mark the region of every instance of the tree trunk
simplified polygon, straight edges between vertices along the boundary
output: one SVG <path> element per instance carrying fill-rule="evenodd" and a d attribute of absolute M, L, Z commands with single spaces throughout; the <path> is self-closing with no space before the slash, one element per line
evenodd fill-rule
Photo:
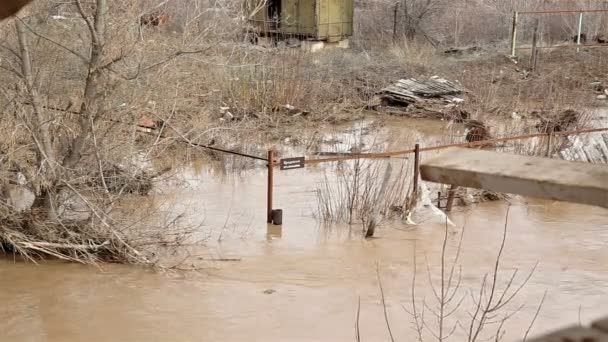
<path fill-rule="evenodd" d="M 403 22 L 403 33 L 408 40 L 409 40 L 413 39 L 416 35 L 417 31 L 416 28 L 416 24 L 414 21 L 413 17 L 413 13 L 410 13 L 408 6 L 409 6 L 409 1 L 407 0 L 403 0 L 403 5 L 404 9 L 403 11 L 404 15 Z"/>
<path fill-rule="evenodd" d="M 30 48 L 24 23 L 18 17 L 15 21 L 15 25 L 18 38 L 22 63 L 21 64 L 22 73 L 28 96 L 33 106 L 33 116 L 32 120 L 26 120 L 29 125 L 35 142 L 40 153 L 38 162 L 40 167 L 47 167 L 52 171 L 56 168 L 56 157 L 52 146 L 50 129 L 51 121 L 49 117 L 45 117 L 42 102 L 34 84 L 34 79 L 31 61 Z"/>
<path fill-rule="evenodd" d="M 76 5 L 81 15 L 88 25 L 92 43 L 91 52 L 88 65 L 88 72 L 85 84 L 83 103 L 79 111 L 80 117 L 79 121 L 80 133 L 74 140 L 70 148 L 70 152 L 67 154 L 62 163 L 65 168 L 70 169 L 74 168 L 81 159 L 87 142 L 90 137 L 92 128 L 91 124 L 98 120 L 100 110 L 98 101 L 99 97 L 98 90 L 99 78 L 102 77 L 100 69 L 102 59 L 105 45 L 105 38 L 107 7 L 107 0 L 97 0 L 95 14 L 93 20 L 87 15 L 82 7 L 80 0 L 76 0 Z"/>
<path fill-rule="evenodd" d="M 53 220 L 57 220 L 56 207 L 52 189 L 57 182 L 57 157 L 52 143 L 51 134 L 51 126 L 52 122 L 51 117 L 45 114 L 44 108 L 39 94 L 34 83 L 34 75 L 27 32 L 24 24 L 20 18 L 14 20 L 19 43 L 21 63 L 21 70 L 27 93 L 33 108 L 33 114 L 31 118 L 25 116 L 24 120 L 30 131 L 34 142 L 37 148 L 37 166 L 44 176 L 44 186 L 40 189 L 34 202 L 35 207 L 43 208 L 48 219 Z"/>

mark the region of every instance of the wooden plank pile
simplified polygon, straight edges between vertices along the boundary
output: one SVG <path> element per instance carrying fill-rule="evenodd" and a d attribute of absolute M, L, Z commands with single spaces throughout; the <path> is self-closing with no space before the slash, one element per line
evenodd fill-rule
<path fill-rule="evenodd" d="M 437 100 L 438 99 L 448 103 L 464 101 L 459 96 L 463 95 L 463 90 L 457 85 L 447 80 L 435 77 L 425 81 L 420 81 L 413 78 L 407 79 L 402 79 L 391 85 L 383 89 L 379 93 L 383 100 L 388 100 L 389 102 L 407 106 L 416 103 L 431 99 Z"/>

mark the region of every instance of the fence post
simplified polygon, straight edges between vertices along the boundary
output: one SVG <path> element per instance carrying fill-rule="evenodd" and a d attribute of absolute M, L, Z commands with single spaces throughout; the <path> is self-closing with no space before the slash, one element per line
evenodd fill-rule
<path fill-rule="evenodd" d="M 512 33 L 511 48 L 511 55 L 512 57 L 516 57 L 517 34 L 518 16 L 519 15 L 517 11 L 515 11 L 513 15 Z"/>
<path fill-rule="evenodd" d="M 398 13 L 399 5 L 398 1 L 395 5 L 394 12 L 393 32 L 393 36 L 392 38 L 394 44 L 396 41 L 397 33 L 398 17 Z"/>
<path fill-rule="evenodd" d="M 530 59 L 530 69 L 532 72 L 536 71 L 536 67 L 538 54 L 537 47 L 538 40 L 539 20 L 537 19 L 536 18 L 535 22 L 533 38 L 531 54 Z"/>
<path fill-rule="evenodd" d="M 583 12 L 580 12 L 579 15 L 578 26 L 577 45 L 581 46 L 582 23 L 583 25 Z M 577 52 L 580 52 L 580 47 L 577 47 Z"/>
<path fill-rule="evenodd" d="M 268 152 L 268 165 L 267 163 L 268 168 L 267 191 L 267 222 L 272 223 L 273 199 L 273 180 L 274 158 L 274 150 L 270 149 Z"/>
<path fill-rule="evenodd" d="M 441 196 L 442 194 L 440 190 L 438 193 L 438 197 L 437 208 L 441 209 Z"/>
<path fill-rule="evenodd" d="M 446 213 L 450 213 L 452 210 L 453 205 L 455 197 L 455 193 L 458 186 L 454 185 L 451 185 L 449 190 L 448 191 L 448 196 L 446 206 Z"/>
<path fill-rule="evenodd" d="M 418 198 L 418 193 L 420 165 L 420 145 L 416 143 L 414 151 L 415 152 L 414 167 L 414 173 L 413 188 L 411 206 L 412 209 L 416 206 Z"/>
<path fill-rule="evenodd" d="M 552 134 L 551 130 L 548 134 L 548 140 L 547 144 L 546 157 L 550 157 L 551 155 L 551 148 L 552 138 Z"/>

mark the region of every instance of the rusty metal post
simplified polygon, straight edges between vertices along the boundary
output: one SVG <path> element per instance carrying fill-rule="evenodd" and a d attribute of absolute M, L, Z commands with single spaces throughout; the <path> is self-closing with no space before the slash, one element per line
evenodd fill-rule
<path fill-rule="evenodd" d="M 420 167 L 420 145 L 416 143 L 414 151 L 415 155 L 414 164 L 414 173 L 413 188 L 411 205 L 411 209 L 412 209 L 416 206 L 418 198 L 418 194 Z"/>
<path fill-rule="evenodd" d="M 452 211 L 453 204 L 454 202 L 456 189 L 459 187 L 455 185 L 451 185 L 451 186 L 448 192 L 448 197 L 446 205 L 446 213 L 448 213 Z"/>
<path fill-rule="evenodd" d="M 437 208 L 441 209 L 441 194 L 442 194 L 440 190 L 438 193 L 437 204 Z"/>
<path fill-rule="evenodd" d="M 516 49 L 517 43 L 517 32 L 518 18 L 519 14 L 516 10 L 513 15 L 512 31 L 511 38 L 511 55 L 512 57 L 516 57 L 516 53 L 517 47 Z"/>
<path fill-rule="evenodd" d="M 272 223 L 273 199 L 273 180 L 274 158 L 274 150 L 270 149 L 268 152 L 268 169 L 267 192 L 267 222 Z"/>
<path fill-rule="evenodd" d="M 549 132 L 548 135 L 547 144 L 546 157 L 550 157 L 551 156 L 551 152 L 552 136 L 552 132 Z"/>

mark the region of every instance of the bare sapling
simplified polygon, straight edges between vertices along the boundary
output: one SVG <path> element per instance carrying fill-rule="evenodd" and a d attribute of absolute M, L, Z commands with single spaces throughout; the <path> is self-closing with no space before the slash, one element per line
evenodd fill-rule
<path fill-rule="evenodd" d="M 464 228 L 461 233 L 456 246 L 454 257 L 448 258 L 449 227 L 446 225 L 441 254 L 439 277 L 438 283 L 434 281 L 430 267 L 427 262 L 428 283 L 431 289 L 433 296 L 432 300 L 418 297 L 417 288 L 417 271 L 416 256 L 414 256 L 414 274 L 412 279 L 411 308 L 403 308 L 412 318 L 412 326 L 416 334 L 418 341 L 433 340 L 443 341 L 454 340 L 480 341 L 485 340 L 502 340 L 505 333 L 505 323 L 523 309 L 523 305 L 515 306 L 515 299 L 521 292 L 536 270 L 536 264 L 520 282 L 516 280 L 519 270 L 515 270 L 505 279 L 501 279 L 500 265 L 506 243 L 509 212 L 507 211 L 504 227 L 500 243 L 500 247 L 493 266 L 492 272 L 483 275 L 480 287 L 476 290 L 467 291 L 462 289 L 462 278 L 463 270 L 459 263 L 463 246 Z M 527 336 L 533 325 L 542 307 L 543 297 L 527 330 L 521 334 Z"/>

